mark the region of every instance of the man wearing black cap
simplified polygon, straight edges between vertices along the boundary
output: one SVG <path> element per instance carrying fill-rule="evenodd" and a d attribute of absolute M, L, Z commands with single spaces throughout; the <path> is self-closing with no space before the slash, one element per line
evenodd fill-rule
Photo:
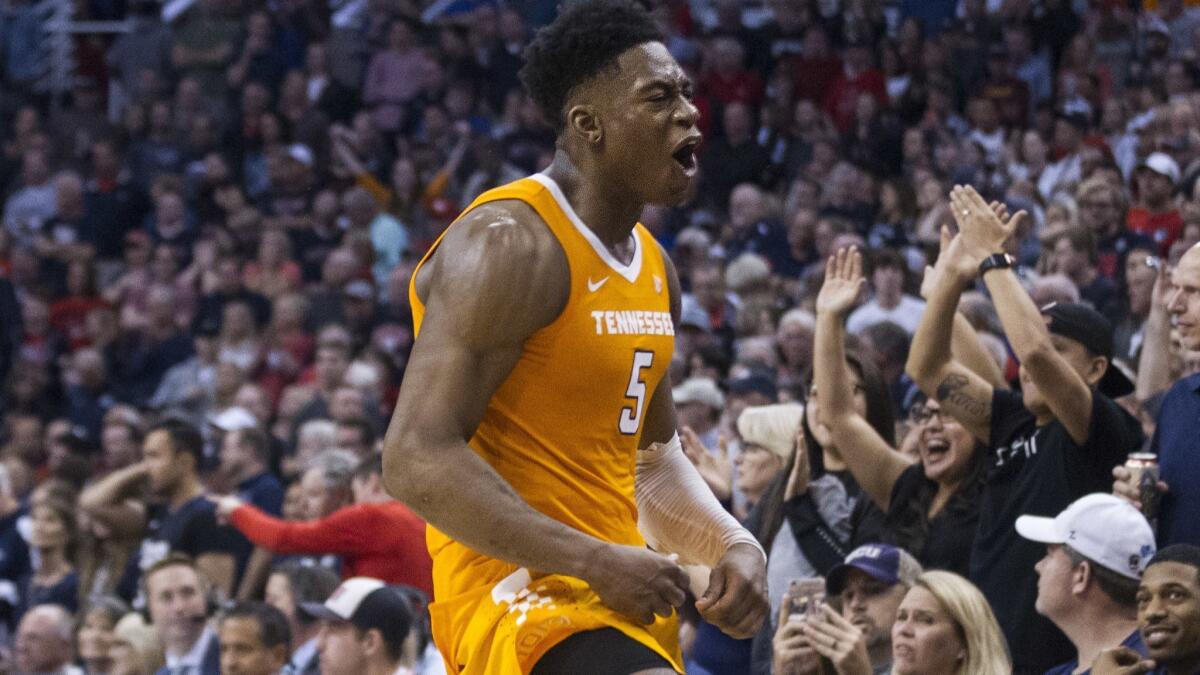
<path fill-rule="evenodd" d="M 1132 384 L 1112 363 L 1112 327 L 1098 312 L 1084 305 L 1060 304 L 1038 310 L 1011 269 L 1012 258 L 1000 253 L 1024 214 L 1011 218 L 1001 206 L 995 212 L 971 187 L 956 187 L 951 196 L 952 211 L 961 229 L 938 261 L 938 280 L 913 343 L 907 370 L 919 386 L 996 454 L 984 478 L 977 537 L 972 550 L 970 575 L 991 603 L 1012 651 L 1017 672 L 1040 672 L 1073 656 L 1070 644 L 1055 626 L 1035 612 L 1037 585 L 1034 567 L 1043 552 L 1017 535 L 1014 520 L 1023 513 L 1053 517 L 1073 501 L 1091 492 L 1107 492 L 1112 468 L 1141 446 L 1143 438 L 1139 423 L 1111 399 L 1132 392 Z M 962 291 L 980 275 L 991 295 L 1010 344 L 1020 363 L 1021 394 L 996 389 L 955 361 L 950 352 L 951 317 Z"/>
<path fill-rule="evenodd" d="M 353 577 L 344 581 L 324 603 L 304 603 L 300 606 L 307 613 L 324 621 L 318 639 L 321 673 L 325 675 L 392 675 L 403 671 L 403 646 L 415 618 L 412 606 L 399 588 L 369 577 Z"/>

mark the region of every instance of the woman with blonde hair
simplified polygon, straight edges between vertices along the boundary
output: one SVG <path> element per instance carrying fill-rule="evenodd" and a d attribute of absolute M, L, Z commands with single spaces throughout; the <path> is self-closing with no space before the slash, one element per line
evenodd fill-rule
<path fill-rule="evenodd" d="M 971 582 L 956 574 L 943 571 L 929 571 L 921 575 L 902 601 L 892 628 L 893 667 L 891 675 L 1010 675 L 1012 667 L 999 626 L 991 609 L 983 595 Z"/>
<path fill-rule="evenodd" d="M 109 646 L 108 658 L 112 663 L 111 675 L 150 675 L 158 671 L 165 663 L 163 654 L 164 650 L 160 636 L 156 628 L 148 623 L 139 612 L 130 612 L 120 619 L 113 629 L 113 636 Z"/>

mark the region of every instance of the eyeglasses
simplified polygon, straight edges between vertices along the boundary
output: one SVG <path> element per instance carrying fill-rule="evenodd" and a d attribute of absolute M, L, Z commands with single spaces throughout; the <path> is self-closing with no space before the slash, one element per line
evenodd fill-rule
<path fill-rule="evenodd" d="M 910 418 L 914 423 L 923 425 L 931 421 L 936 416 L 940 422 L 945 421 L 944 413 L 941 408 L 932 408 L 924 406 L 920 406 L 913 409 L 910 414 Z"/>

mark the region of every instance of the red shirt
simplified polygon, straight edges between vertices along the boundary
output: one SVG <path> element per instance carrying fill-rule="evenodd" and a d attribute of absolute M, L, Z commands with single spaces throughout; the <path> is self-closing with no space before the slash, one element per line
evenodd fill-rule
<path fill-rule="evenodd" d="M 1143 208 L 1137 207 L 1130 209 L 1127 216 L 1127 224 L 1130 230 L 1142 233 L 1153 239 L 1159 245 L 1161 255 L 1166 256 L 1171 246 L 1179 237 L 1182 233 L 1184 222 L 1178 210 L 1174 209 L 1164 212 L 1152 213 Z"/>
<path fill-rule="evenodd" d="M 872 68 L 859 73 L 852 78 L 846 74 L 844 69 L 833 82 L 824 97 L 823 108 L 831 117 L 838 130 L 845 133 L 854 125 L 858 95 L 862 93 L 870 93 L 882 107 L 887 104 L 886 82 L 881 72 Z"/>
<path fill-rule="evenodd" d="M 406 584 L 420 589 L 433 598 L 432 563 L 425 544 L 425 522 L 399 501 L 381 503 L 365 503 L 345 507 L 324 518 L 313 521 L 286 521 L 268 515 L 251 505 L 243 505 L 232 512 L 230 522 L 256 545 L 278 553 L 335 554 L 343 558 L 343 577 L 365 576 L 396 584 Z"/>
<path fill-rule="evenodd" d="M 716 72 L 710 73 L 700 82 L 700 93 L 724 104 L 739 102 L 744 103 L 755 108 L 761 103 L 763 95 L 763 84 L 758 75 L 751 71 L 743 70 L 726 77 Z"/>
<path fill-rule="evenodd" d="M 87 315 L 94 309 L 108 305 L 101 298 L 72 296 L 55 302 L 50 309 L 50 319 L 52 326 L 67 338 L 71 351 L 86 346 L 91 343 L 86 326 Z"/>

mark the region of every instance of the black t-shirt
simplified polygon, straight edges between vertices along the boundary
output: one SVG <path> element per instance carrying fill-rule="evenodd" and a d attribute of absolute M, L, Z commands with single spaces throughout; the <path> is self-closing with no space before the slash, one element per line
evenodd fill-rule
<path fill-rule="evenodd" d="M 183 553 L 193 558 L 210 553 L 227 553 L 234 556 L 240 570 L 252 548 L 249 542 L 231 526 L 218 525 L 213 503 L 203 496 L 198 496 L 186 502 L 172 512 L 166 504 L 153 506 L 147 514 L 147 531 L 138 551 L 131 557 L 117 592 L 130 601 L 135 598 L 142 573 L 171 552 Z"/>
<path fill-rule="evenodd" d="M 1095 391 L 1087 443 L 1078 446 L 1058 420 L 1037 428 L 1034 415 L 1023 406 L 1021 393 L 997 390 L 993 394 L 990 447 L 994 449 L 994 462 L 986 471 L 977 533 L 971 556 L 970 577 L 987 598 L 1008 641 L 1016 669 L 1046 669 L 1070 659 L 1076 651 L 1053 623 L 1036 613 L 1037 577 L 1034 566 L 1045 554 L 1045 546 L 1022 538 L 1015 530 L 1015 520 L 1021 515 L 1055 516 L 1075 500 L 1087 494 L 1111 491 L 1111 469 L 1143 444 L 1143 433 L 1137 420 L 1110 399 Z"/>
<path fill-rule="evenodd" d="M 924 568 L 946 570 L 965 576 L 969 574 L 969 563 L 979 518 L 979 490 L 965 485 L 931 520 L 926 516 L 938 484 L 924 476 L 924 467 L 918 463 L 910 466 L 899 477 L 893 487 L 884 523 L 883 542 L 909 550 Z"/>
<path fill-rule="evenodd" d="M 826 472 L 836 478 L 842 483 L 848 497 L 855 501 L 851 514 L 851 545 L 855 548 L 864 544 L 880 542 L 883 536 L 884 528 L 884 514 L 863 490 L 850 471 L 846 470 Z"/>

